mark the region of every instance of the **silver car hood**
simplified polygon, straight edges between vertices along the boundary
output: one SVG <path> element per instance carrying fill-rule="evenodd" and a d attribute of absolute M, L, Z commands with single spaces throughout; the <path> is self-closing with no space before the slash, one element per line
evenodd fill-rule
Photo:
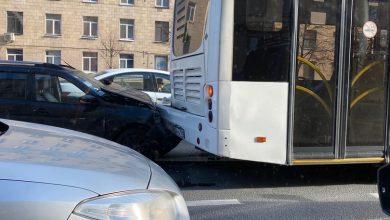
<path fill-rule="evenodd" d="M 1 119 L 1 121 L 9 126 L 9 130 L 0 136 L 0 179 L 5 179 L 46 183 L 63 185 L 85 189 L 99 194 L 103 194 L 127 190 L 142 189 L 146 189 L 150 180 L 151 172 L 149 164 L 147 159 L 138 153 L 126 147 L 101 138 L 74 131 L 48 126 L 22 122 L 6 120 Z"/>

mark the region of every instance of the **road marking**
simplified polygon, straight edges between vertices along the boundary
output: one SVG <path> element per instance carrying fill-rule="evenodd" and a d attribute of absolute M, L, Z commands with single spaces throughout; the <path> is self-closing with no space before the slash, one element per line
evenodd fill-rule
<path fill-rule="evenodd" d="M 390 220 L 390 218 L 376 218 L 374 219 L 368 219 L 371 220 Z"/>
<path fill-rule="evenodd" d="M 370 195 L 378 199 L 379 199 L 379 194 L 377 193 L 369 193 Z"/>
<path fill-rule="evenodd" d="M 186 201 L 187 206 L 189 207 L 206 206 L 215 206 L 232 205 L 237 205 L 242 204 L 239 200 L 235 199 L 228 199 L 226 200 L 204 200 L 190 201 Z"/>

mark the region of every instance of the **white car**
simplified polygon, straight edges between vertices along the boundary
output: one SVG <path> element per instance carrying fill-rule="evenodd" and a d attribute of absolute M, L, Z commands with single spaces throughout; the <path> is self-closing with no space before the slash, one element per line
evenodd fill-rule
<path fill-rule="evenodd" d="M 170 76 L 169 72 L 150 69 L 143 69 L 129 68 L 127 69 L 112 69 L 103 71 L 99 73 L 95 76 L 95 79 L 107 84 L 114 82 L 126 88 L 131 88 L 139 90 L 147 93 L 156 104 L 160 104 L 169 105 L 170 103 L 171 91 Z"/>

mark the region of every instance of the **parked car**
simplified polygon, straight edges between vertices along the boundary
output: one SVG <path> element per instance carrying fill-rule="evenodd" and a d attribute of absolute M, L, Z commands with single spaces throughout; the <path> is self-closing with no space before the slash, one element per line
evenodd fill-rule
<path fill-rule="evenodd" d="M 156 164 L 129 148 L 101 138 L 65 129 L 30 123 L 0 119 L 0 202 L 1 206 L 0 219 L 14 220 L 27 219 L 33 220 L 64 219 L 72 220 L 93 219 L 99 220 L 108 219 L 155 219 L 168 220 L 172 219 L 185 220 L 189 219 L 188 211 L 179 189 L 172 179 Z"/>
<path fill-rule="evenodd" d="M 167 105 L 170 104 L 171 91 L 170 76 L 169 72 L 149 69 L 144 69 L 129 68 L 125 69 L 114 69 L 106 70 L 97 74 L 95 77 L 95 79 L 99 80 L 106 84 L 109 84 L 113 82 L 127 88 L 133 88 L 144 92 L 148 94 L 155 103 L 159 104 L 163 104 Z"/>
<path fill-rule="evenodd" d="M 390 216 L 390 164 L 387 163 L 378 169 L 377 177 L 377 181 L 379 200 L 383 211 L 386 215 Z"/>
<path fill-rule="evenodd" d="M 10 119 L 39 123 L 66 128 L 87 133 L 108 139 L 130 147 L 146 155 L 151 156 L 158 154 L 162 155 L 175 146 L 168 140 L 172 139 L 162 125 L 159 113 L 150 97 L 144 93 L 134 89 L 122 87 L 116 84 L 106 85 L 84 73 L 70 67 L 43 63 L 8 61 L 0 61 L 0 117 Z"/>

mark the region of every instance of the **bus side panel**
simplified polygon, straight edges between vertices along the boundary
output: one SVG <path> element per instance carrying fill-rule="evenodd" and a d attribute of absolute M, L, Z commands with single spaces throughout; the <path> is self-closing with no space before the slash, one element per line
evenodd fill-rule
<path fill-rule="evenodd" d="M 171 99 L 172 101 L 172 106 L 176 108 L 181 109 L 190 113 L 201 116 L 205 115 L 204 87 L 205 77 L 205 58 L 204 54 L 200 54 L 185 58 L 171 61 L 171 79 L 172 87 L 171 85 L 172 95 Z"/>
<path fill-rule="evenodd" d="M 208 16 L 207 20 L 207 24 L 206 31 L 207 37 L 204 37 L 204 42 L 205 59 L 206 79 L 206 83 L 217 82 L 218 80 L 220 52 L 219 50 L 220 48 L 215 45 L 219 45 L 220 41 L 220 34 L 221 12 L 221 0 L 213 0 L 209 3 L 210 5 L 208 14 L 213 16 Z"/>
<path fill-rule="evenodd" d="M 230 135 L 230 147 L 229 152 L 231 158 L 281 164 L 286 164 L 288 107 L 288 83 L 258 82 L 232 82 L 231 90 L 230 117 L 230 124 L 231 128 Z M 256 140 L 256 137 L 263 137 L 266 139 L 264 143 L 258 143 L 262 140 Z"/>

